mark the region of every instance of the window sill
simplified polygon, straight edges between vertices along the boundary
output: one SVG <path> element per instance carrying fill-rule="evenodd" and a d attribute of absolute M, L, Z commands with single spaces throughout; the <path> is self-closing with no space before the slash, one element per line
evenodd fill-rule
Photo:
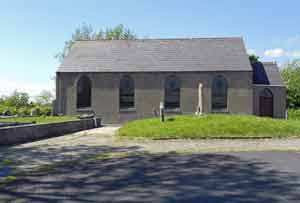
<path fill-rule="evenodd" d="M 125 109 L 120 109 L 119 112 L 121 113 L 125 113 L 136 112 L 136 109 L 134 108 L 123 108 Z"/>
<path fill-rule="evenodd" d="M 93 111 L 91 107 L 87 107 L 83 108 L 77 108 L 77 112 L 88 112 Z"/>
<path fill-rule="evenodd" d="M 175 108 L 173 109 L 165 109 L 164 111 L 167 113 L 181 113 L 181 109 L 179 108 Z"/>
<path fill-rule="evenodd" d="M 226 114 L 229 113 L 228 109 L 220 109 L 218 110 L 212 110 L 212 113 L 222 113 Z"/>

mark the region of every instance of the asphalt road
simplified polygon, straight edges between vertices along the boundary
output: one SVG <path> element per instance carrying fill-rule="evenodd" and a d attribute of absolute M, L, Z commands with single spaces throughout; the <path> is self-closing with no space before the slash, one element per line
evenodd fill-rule
<path fill-rule="evenodd" d="M 0 202 L 84 202 L 88 203 L 97 202 L 167 202 L 178 202 L 217 203 L 221 202 L 238 203 L 258 202 L 263 203 L 276 203 L 280 202 L 289 203 L 300 203 L 300 154 L 296 152 L 244 152 L 242 153 L 202 154 L 183 154 L 169 153 L 157 155 L 136 155 L 97 161 L 86 164 L 79 164 L 60 166 L 51 171 L 35 172 L 7 185 L 0 185 Z"/>

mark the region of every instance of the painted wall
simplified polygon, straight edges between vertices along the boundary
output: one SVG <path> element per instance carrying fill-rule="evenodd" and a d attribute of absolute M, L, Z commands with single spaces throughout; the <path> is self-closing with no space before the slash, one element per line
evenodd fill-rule
<path fill-rule="evenodd" d="M 207 113 L 211 112 L 211 89 L 213 78 L 218 75 L 222 75 L 227 79 L 229 87 L 228 92 L 228 109 L 229 113 L 253 114 L 253 99 L 252 72 L 205 72 L 158 73 L 85 73 L 92 81 L 92 108 L 86 111 L 93 110 L 99 117 L 103 118 L 103 123 L 118 123 L 130 120 L 154 116 L 154 109 L 158 111 L 160 102 L 164 101 L 164 87 L 165 79 L 169 76 L 174 75 L 180 79 L 181 83 L 181 104 L 180 113 L 185 114 L 195 114 L 198 103 L 198 89 L 199 83 L 203 83 L 203 111 Z M 76 107 L 76 84 L 82 73 L 57 73 L 57 99 L 58 111 L 64 114 L 72 115 L 80 113 Z M 134 111 L 120 111 L 119 106 L 119 88 L 120 78 L 124 75 L 129 75 L 135 80 L 135 107 Z"/>

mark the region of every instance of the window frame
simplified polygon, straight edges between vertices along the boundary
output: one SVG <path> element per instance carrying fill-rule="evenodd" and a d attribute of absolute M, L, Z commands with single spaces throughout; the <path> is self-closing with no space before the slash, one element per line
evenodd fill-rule
<path fill-rule="evenodd" d="M 164 106 L 165 110 L 171 112 L 175 112 L 180 111 L 181 107 L 181 83 L 180 79 L 176 76 L 175 75 L 171 75 L 167 77 L 166 77 L 164 85 Z M 172 82 L 175 82 L 175 86 L 178 86 L 174 88 L 170 87 Z M 171 100 L 173 100 L 172 97 L 174 97 L 176 98 L 174 102 Z"/>
<path fill-rule="evenodd" d="M 135 97 L 135 80 L 129 75 L 125 75 L 120 78 L 119 87 L 119 111 L 124 112 L 136 111 L 135 110 L 135 104 L 136 106 Z M 128 92 L 123 93 L 125 92 L 123 91 L 127 89 L 124 89 L 121 87 L 123 86 L 122 83 L 124 82 L 128 82 L 129 80 L 129 86 L 133 86 L 129 88 Z M 131 103 L 132 104 L 126 105 L 126 102 L 123 101 L 125 100 L 129 100 L 127 103 Z M 125 97 L 129 97 L 129 99 L 127 98 Z"/>
<path fill-rule="evenodd" d="M 91 109 L 92 105 L 92 80 L 86 75 L 81 75 L 78 79 L 76 83 L 76 107 L 78 110 L 85 109 Z M 84 91 L 88 91 L 88 93 L 81 92 Z M 85 102 L 82 98 L 85 98 L 86 100 Z M 83 90 L 82 89 L 80 94 L 80 90 L 81 87 Z M 86 81 L 83 81 L 84 80 Z"/>
<path fill-rule="evenodd" d="M 229 87 L 228 80 L 222 75 L 218 75 L 214 77 L 212 81 L 211 94 L 211 108 L 213 113 L 228 113 L 228 91 Z M 219 90 L 218 90 L 216 86 L 219 85 L 216 83 L 221 81 L 223 83 L 221 84 L 225 86 L 221 88 L 221 91 L 225 91 L 224 92 L 220 92 L 220 87 Z M 217 100 L 222 100 L 220 101 L 219 101 L 219 105 Z"/>

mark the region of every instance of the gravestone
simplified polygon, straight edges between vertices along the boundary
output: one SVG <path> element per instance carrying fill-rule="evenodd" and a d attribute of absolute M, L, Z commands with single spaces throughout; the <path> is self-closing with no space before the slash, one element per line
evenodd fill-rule
<path fill-rule="evenodd" d="M 40 116 L 40 109 L 38 108 L 34 108 L 33 110 L 32 108 L 30 115 L 33 116 Z"/>

